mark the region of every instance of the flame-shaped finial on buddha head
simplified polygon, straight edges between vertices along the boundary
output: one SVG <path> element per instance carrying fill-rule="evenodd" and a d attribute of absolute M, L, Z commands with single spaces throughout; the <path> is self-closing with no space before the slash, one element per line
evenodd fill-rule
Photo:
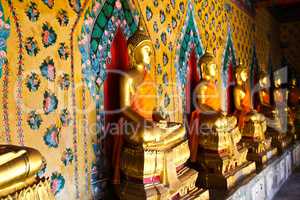
<path fill-rule="evenodd" d="M 202 73 L 203 79 L 208 80 L 216 80 L 218 71 L 217 68 L 217 67 L 213 53 L 207 50 L 206 50 L 203 56 L 200 58 L 198 63 L 201 69 Z"/>
<path fill-rule="evenodd" d="M 143 70 L 145 66 L 150 65 L 154 57 L 154 50 L 152 42 L 149 35 L 146 31 L 145 27 L 141 21 L 140 19 L 140 24 L 136 32 L 129 38 L 127 42 L 128 50 L 130 58 L 131 66 L 134 68 L 139 67 L 143 67 Z"/>

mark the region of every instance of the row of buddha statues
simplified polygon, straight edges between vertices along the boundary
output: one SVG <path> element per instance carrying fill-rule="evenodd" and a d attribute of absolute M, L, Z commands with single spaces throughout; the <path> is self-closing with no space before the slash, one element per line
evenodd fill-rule
<path fill-rule="evenodd" d="M 139 87 L 142 83 L 146 73 L 145 66 L 153 64 L 154 49 L 150 37 L 143 28 L 139 28 L 127 42 L 131 66 L 126 72 L 128 76 L 120 77 L 120 104 L 122 111 L 120 118 L 120 134 L 116 134 L 112 167 L 114 169 L 112 181 L 115 185 L 117 194 L 120 199 L 209 199 L 208 188 L 219 189 L 228 191 L 236 187 L 242 181 L 267 165 L 278 153 L 282 153 L 296 138 L 294 121 L 297 119 L 290 114 L 295 106 L 288 107 L 286 102 L 289 93 L 282 88 L 280 75 L 275 80 L 274 98 L 278 105 L 271 105 L 269 88 L 270 80 L 267 73 L 260 73 L 258 96 L 259 106 L 254 109 L 249 100 L 248 88 L 248 69 L 241 64 L 235 67 L 235 75 L 236 83 L 233 90 L 235 113 L 226 113 L 220 109 L 220 96 L 217 82 L 218 76 L 218 69 L 213 54 L 207 52 L 199 59 L 198 63 L 202 73 L 202 78 L 195 89 L 197 108 L 193 112 L 189 121 L 189 133 L 183 124 L 176 122 L 172 122 L 159 112 L 153 111 L 152 119 L 143 117 L 134 102 L 135 96 Z M 125 120 L 136 127 L 135 131 L 127 132 L 122 127 Z M 287 121 L 289 128 L 284 128 Z M 284 116 L 289 119 L 284 122 Z"/>
<path fill-rule="evenodd" d="M 135 34 L 128 39 L 127 44 L 131 67 L 126 71 L 127 75 L 120 77 L 120 106 L 122 110 L 120 117 L 118 134 L 114 135 L 113 151 L 111 161 L 112 174 L 111 181 L 115 188 L 115 192 L 120 199 L 147 199 L 151 200 L 162 199 L 209 199 L 209 189 L 231 190 L 247 177 L 255 173 L 257 169 L 262 169 L 272 158 L 286 149 L 296 137 L 295 121 L 300 120 L 295 113 L 299 112 L 299 94 L 294 81 L 288 93 L 282 88 L 280 78 L 275 79 L 274 100 L 279 105 L 275 106 L 270 103 L 269 80 L 267 73 L 261 73 L 259 80 L 260 88 L 258 92 L 259 106 L 255 109 L 251 104 L 247 87 L 248 77 L 248 69 L 241 64 L 235 67 L 235 85 L 233 90 L 235 113 L 228 113 L 220 109 L 220 99 L 218 83 L 218 68 L 213 54 L 207 52 L 199 59 L 198 63 L 202 73 L 202 78 L 195 89 L 197 108 L 193 112 L 189 121 L 191 129 L 189 133 L 183 124 L 171 121 L 159 112 L 154 111 L 151 119 L 143 117 L 134 101 L 139 87 L 143 83 L 146 72 L 145 67 L 153 63 L 154 49 L 151 39 L 143 27 L 139 27 Z M 43 159 L 38 151 L 30 148 L 2 145 L 0 149 L 0 199 L 36 183 L 38 179 L 36 175 L 41 168 Z M 128 132 L 123 126 L 124 120 L 137 127 Z M 284 129 L 284 117 L 286 117 L 289 128 Z M 283 103 L 289 98 L 288 104 Z"/>

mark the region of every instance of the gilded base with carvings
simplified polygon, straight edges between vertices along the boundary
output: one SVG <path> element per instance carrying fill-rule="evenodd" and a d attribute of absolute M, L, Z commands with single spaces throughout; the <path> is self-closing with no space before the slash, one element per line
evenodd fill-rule
<path fill-rule="evenodd" d="M 272 146 L 277 148 L 278 149 L 278 153 L 281 154 L 293 143 L 294 136 L 288 133 L 282 133 L 275 130 L 271 128 L 270 127 L 267 131 L 268 136 L 272 137 Z"/>
<path fill-rule="evenodd" d="M 188 199 L 209 199 L 209 194 L 207 190 L 200 189 L 195 186 L 198 176 L 198 172 L 187 167 L 186 163 L 190 156 L 188 141 L 185 140 L 166 148 L 162 148 L 159 150 L 146 150 L 140 147 L 126 146 L 123 151 L 122 156 L 121 170 L 124 178 L 122 179 L 120 191 L 120 199 L 132 200 L 137 199 L 158 200 L 156 199 L 166 200 L 175 198 Z M 178 179 L 178 183 L 171 187 L 167 181 L 171 178 Z M 172 166 L 170 168 L 170 162 Z"/>
<path fill-rule="evenodd" d="M 242 133 L 242 141 L 248 148 L 247 160 L 251 161 L 255 161 L 257 169 L 262 169 L 267 163 L 270 160 L 275 156 L 277 155 L 277 149 L 276 147 L 272 147 L 271 142 L 272 144 L 272 138 L 266 136 L 266 132 L 267 126 L 266 118 L 262 114 L 255 112 L 254 112 L 249 115 L 245 121 L 244 127 L 243 127 L 241 131 Z"/>
<path fill-rule="evenodd" d="M 203 151 L 205 152 L 200 153 L 199 156 L 198 164 L 201 166 L 200 169 L 203 169 L 203 172 L 199 172 L 199 178 L 198 182 L 200 186 L 207 188 L 230 190 L 236 186 L 244 179 L 256 171 L 256 167 L 255 162 L 248 161 L 244 162 L 240 162 L 238 161 L 233 163 L 231 158 L 227 156 L 223 156 L 219 154 Z M 241 160 L 246 160 L 247 152 L 247 148 L 242 148 L 239 150 Z"/>
<path fill-rule="evenodd" d="M 13 194 L 11 194 L 5 197 L 0 198 L 0 200 L 55 200 L 55 198 L 52 192 L 51 193 L 50 182 L 47 178 L 47 180 L 43 179 L 38 181 L 34 184 L 25 188 L 25 189 L 20 190 L 17 192 Z"/>

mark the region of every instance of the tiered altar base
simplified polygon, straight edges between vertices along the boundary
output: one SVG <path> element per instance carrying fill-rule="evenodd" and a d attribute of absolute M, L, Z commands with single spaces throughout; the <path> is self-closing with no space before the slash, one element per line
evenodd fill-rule
<path fill-rule="evenodd" d="M 230 191 L 226 193 L 225 191 L 210 189 L 210 199 L 216 199 L 239 200 L 241 199 L 254 200 L 260 199 L 271 200 L 276 194 L 288 178 L 292 173 L 293 169 L 300 166 L 300 142 L 296 142 L 296 143 L 287 148 L 285 152 L 281 155 L 269 161 L 267 166 L 255 175 L 245 180 L 239 184 L 239 186 Z"/>
<path fill-rule="evenodd" d="M 255 140 L 251 138 L 247 138 L 243 137 L 242 141 L 249 146 L 249 150 L 247 156 L 247 160 L 252 161 L 254 161 L 256 164 L 256 169 L 259 170 L 263 169 L 268 163 L 269 161 L 275 157 L 278 153 L 277 147 L 273 147 L 272 148 L 271 143 L 268 145 L 264 145 L 264 143 L 260 141 L 255 141 Z M 268 148 L 261 150 L 258 149 L 266 147 Z M 266 140 L 264 141 L 269 143 L 269 140 Z"/>
<path fill-rule="evenodd" d="M 181 199 L 188 200 L 196 199 L 199 200 L 209 200 L 209 190 L 204 190 L 200 188 L 195 187 L 195 183 L 198 177 L 198 172 L 192 169 L 186 167 L 178 171 L 178 177 L 181 184 L 179 188 L 176 191 L 170 192 L 169 188 L 166 187 L 162 184 L 158 183 L 146 184 L 138 183 L 130 181 L 125 181 L 122 185 L 121 199 L 134 200 L 144 199 L 151 200 L 158 200 L 156 199 L 165 200 Z"/>

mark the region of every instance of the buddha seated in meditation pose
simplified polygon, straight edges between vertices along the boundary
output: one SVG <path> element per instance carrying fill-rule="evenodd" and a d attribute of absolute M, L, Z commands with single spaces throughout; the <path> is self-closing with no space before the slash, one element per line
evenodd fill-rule
<path fill-rule="evenodd" d="M 241 134 L 237 125 L 237 120 L 235 116 L 228 116 L 220 111 L 219 94 L 216 84 L 217 72 L 217 68 L 214 60 L 214 56 L 207 51 L 201 58 L 199 62 L 201 68 L 203 81 L 202 79 L 195 91 L 197 95 L 197 102 L 198 106 L 197 110 L 192 113 L 191 124 L 191 133 L 190 141 L 192 158 L 191 158 L 192 162 L 196 162 L 197 167 L 200 171 L 199 183 L 210 188 L 230 189 L 237 184 L 238 180 L 240 180 L 244 177 L 255 171 L 255 163 L 246 161 L 247 152 L 247 148 L 243 147 L 240 142 L 241 138 Z"/>
<path fill-rule="evenodd" d="M 245 88 L 248 79 L 247 68 L 243 67 L 240 63 L 236 68 L 236 73 L 235 71 L 236 79 L 236 85 L 234 88 L 234 104 L 236 109 L 235 114 L 237 116 L 239 123 L 239 127 L 242 134 L 242 142 L 246 143 L 248 147 L 248 152 L 247 159 L 256 162 L 257 167 L 261 167 L 270 159 L 277 154 L 277 148 L 271 148 L 272 137 L 266 137 L 266 133 L 267 125 L 266 120 L 263 114 L 261 114 L 254 110 L 251 110 L 250 99 L 247 92 Z"/>
<path fill-rule="evenodd" d="M 9 145 L 0 145 L 0 199 L 5 198 L 3 199 L 9 198 L 6 196 L 14 194 L 17 199 L 22 198 L 20 195 L 16 197 L 16 193 L 29 187 L 33 190 L 33 185 L 39 182 L 37 175 L 42 166 L 42 156 L 38 151 L 31 148 L 13 146 Z M 49 190 L 49 184 L 46 179 L 45 183 L 44 181 L 40 182 L 41 185 L 36 190 L 43 188 L 44 189 L 44 197 L 40 195 L 35 194 L 35 198 L 29 198 L 33 200 L 38 199 L 55 199 Z"/>
<path fill-rule="evenodd" d="M 160 199 L 187 198 L 192 195 L 200 196 L 204 199 L 209 199 L 209 194 L 207 190 L 198 189 L 195 185 L 198 176 L 198 172 L 187 167 L 186 163 L 190 156 L 189 146 L 186 137 L 185 129 L 180 123 L 171 123 L 166 120 L 157 112 L 153 112 L 152 117 L 155 121 L 147 118 L 143 115 L 138 103 L 136 103 L 139 87 L 141 87 L 146 73 L 145 66 L 152 64 L 154 49 L 151 41 L 141 25 L 134 35 L 128 39 L 128 49 L 130 58 L 131 68 L 127 71 L 127 75 L 120 78 L 120 102 L 122 110 L 122 116 L 120 120 L 122 134 L 120 140 L 123 140 L 123 145 L 119 145 L 120 151 L 119 155 L 120 163 L 115 163 L 115 166 L 120 165 L 121 176 L 120 179 L 120 190 L 119 195 L 121 199 Z M 125 129 L 124 123 L 135 126 L 132 130 Z M 118 182 L 116 174 L 120 172 L 115 172 L 115 181 Z M 116 166 L 115 170 L 119 169 Z"/>
<path fill-rule="evenodd" d="M 288 111 L 286 102 L 284 105 L 284 100 L 286 95 L 283 94 L 283 89 L 282 91 L 280 87 L 281 83 L 281 79 L 279 75 L 275 80 L 274 100 L 277 107 L 273 107 L 270 103 L 270 95 L 268 90 L 270 83 L 268 75 L 264 72 L 261 73 L 259 84 L 261 88 L 259 92 L 260 102 L 259 109 L 258 107 L 259 112 L 263 113 L 266 118 L 267 122 L 267 135 L 272 137 L 272 146 L 277 147 L 279 153 L 282 153 L 285 148 L 291 143 L 293 138 L 289 137 L 287 133 L 286 135 L 287 125 L 287 111 Z"/>

